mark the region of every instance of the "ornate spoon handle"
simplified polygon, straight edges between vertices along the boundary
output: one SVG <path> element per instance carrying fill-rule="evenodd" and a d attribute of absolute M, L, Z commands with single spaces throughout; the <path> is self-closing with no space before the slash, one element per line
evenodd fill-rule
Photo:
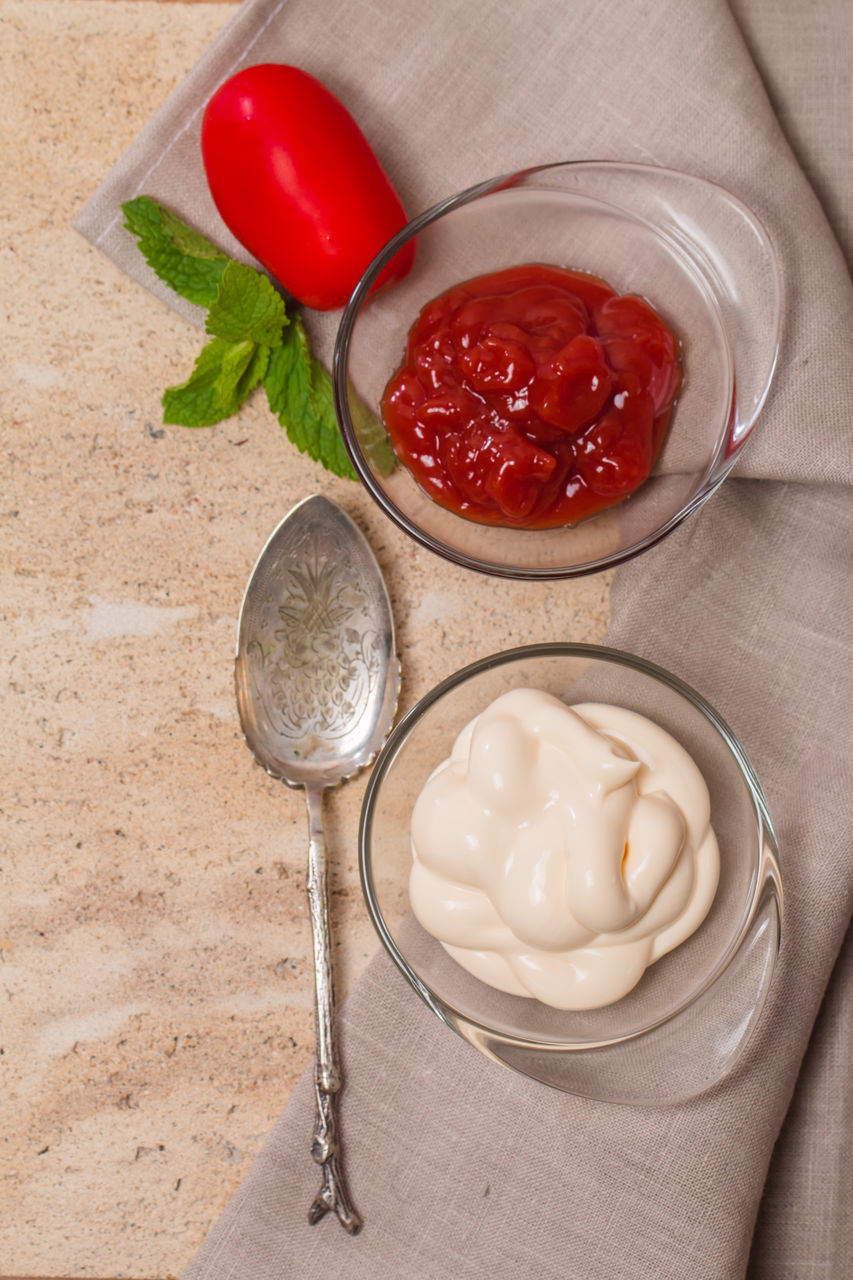
<path fill-rule="evenodd" d="M 316 1066 L 315 1072 L 316 1118 L 311 1151 L 313 1158 L 322 1168 L 323 1179 L 321 1189 L 307 1214 L 312 1225 L 332 1209 L 348 1233 L 355 1234 L 361 1229 L 361 1219 L 352 1207 L 342 1168 L 342 1158 L 338 1135 L 337 1098 L 342 1082 L 338 1068 L 334 1039 L 334 999 L 331 944 L 328 911 L 326 860 L 322 810 L 323 789 L 306 786 L 309 821 L 309 851 L 307 888 L 312 930 L 315 978 Z"/>

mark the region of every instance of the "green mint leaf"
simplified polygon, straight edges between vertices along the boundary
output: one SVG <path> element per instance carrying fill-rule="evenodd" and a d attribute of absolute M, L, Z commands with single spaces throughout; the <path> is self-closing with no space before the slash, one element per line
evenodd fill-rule
<path fill-rule="evenodd" d="M 264 383 L 271 410 L 275 413 L 293 444 L 336 475 L 346 478 L 356 478 L 341 439 L 334 410 L 330 376 L 311 353 L 306 333 L 299 317 L 294 317 L 281 345 L 272 350 Z"/>
<path fill-rule="evenodd" d="M 311 359 L 313 400 L 316 414 L 319 419 L 323 453 L 321 460 L 326 468 L 343 477 L 358 480 L 348 455 L 339 428 L 334 403 L 333 384 L 330 374 L 313 355 Z"/>
<path fill-rule="evenodd" d="M 271 355 L 267 373 L 263 381 L 271 411 L 280 418 L 291 408 L 294 412 L 300 407 L 310 403 L 311 389 L 311 356 L 306 333 L 300 319 L 294 318 L 282 343 Z"/>
<path fill-rule="evenodd" d="M 254 269 L 234 261 L 228 261 L 206 319 L 206 330 L 210 335 L 235 343 L 247 340 L 273 347 L 281 345 L 283 328 L 289 324 L 284 301 L 267 277 Z"/>
<path fill-rule="evenodd" d="M 209 307 L 216 297 L 217 289 L 230 260 L 226 255 L 203 236 L 188 226 L 166 207 L 147 196 L 140 196 L 122 204 L 126 229 L 138 239 L 141 252 L 158 277 L 189 302 Z"/>
<path fill-rule="evenodd" d="M 255 387 L 260 384 L 266 374 L 270 359 L 271 347 L 260 344 L 255 347 L 251 358 L 235 389 L 235 394 L 240 405 Z"/>
<path fill-rule="evenodd" d="M 167 389 L 162 398 L 164 423 L 189 427 L 209 426 L 229 416 L 237 410 L 251 387 L 244 390 L 244 379 L 251 366 L 254 352 L 249 350 L 246 363 L 240 367 L 243 352 L 235 358 L 234 345 L 220 338 L 213 338 L 203 348 L 196 360 L 193 372 L 184 384 Z"/>
<path fill-rule="evenodd" d="M 256 351 L 256 345 L 249 340 L 231 344 L 222 354 L 220 370 L 214 382 L 214 387 L 219 404 L 225 408 L 237 399 L 237 388 Z"/>

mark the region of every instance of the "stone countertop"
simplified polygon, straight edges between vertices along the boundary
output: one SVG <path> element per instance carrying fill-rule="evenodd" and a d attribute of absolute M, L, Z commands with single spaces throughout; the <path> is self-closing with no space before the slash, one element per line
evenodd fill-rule
<path fill-rule="evenodd" d="M 156 4 L 124 0 L 2 0 L 5 168 L 0 249 L 4 305 L 2 565 L 3 639 L 2 836 L 0 858 L 0 1272 L 16 1274 L 163 1276 L 179 1274 L 240 1180 L 312 1054 L 312 979 L 304 875 L 308 831 L 303 799 L 265 776 L 243 745 L 231 688 L 235 621 L 247 575 L 267 535 L 292 504 L 313 490 L 336 498 L 364 529 L 387 576 L 397 624 L 405 708 L 456 667 L 512 643 L 544 639 L 600 640 L 608 617 L 608 578 L 531 586 L 475 577 L 429 556 L 388 523 L 356 485 L 332 478 L 294 451 L 259 397 L 216 429 L 190 431 L 161 425 L 159 394 L 188 375 L 199 335 L 70 230 L 71 218 L 235 9 L 231 4 Z M 363 777 L 331 794 L 326 809 L 339 996 L 351 986 L 378 945 L 361 900 L 354 844 Z"/>

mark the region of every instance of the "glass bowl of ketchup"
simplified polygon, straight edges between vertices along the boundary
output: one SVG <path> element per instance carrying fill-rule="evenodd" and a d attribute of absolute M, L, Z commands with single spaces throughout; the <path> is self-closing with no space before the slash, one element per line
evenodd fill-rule
<path fill-rule="evenodd" d="M 347 450 L 360 478 L 384 512 L 420 544 L 462 566 L 501 577 L 539 579 L 570 577 L 609 568 L 652 546 L 707 500 L 731 470 L 756 424 L 771 383 L 779 348 L 782 290 L 774 249 L 760 222 L 744 205 L 716 184 L 660 167 L 609 162 L 569 162 L 502 176 L 452 196 L 411 221 L 374 260 L 347 304 L 338 332 L 334 364 L 336 410 Z M 396 252 L 415 239 L 415 267 L 391 289 L 374 291 L 374 284 Z"/>
<path fill-rule="evenodd" d="M 559 642 L 519 647 L 479 660 L 441 682 L 400 721 L 376 761 L 364 799 L 359 838 L 360 873 L 369 914 L 386 951 L 413 989 L 439 1019 L 492 1060 L 560 1090 L 604 1101 L 662 1105 L 699 1095 L 731 1074 L 755 1031 L 771 984 L 781 938 L 782 894 L 776 838 L 759 781 L 739 741 L 711 706 L 676 676 L 631 654 L 601 646 Z"/>

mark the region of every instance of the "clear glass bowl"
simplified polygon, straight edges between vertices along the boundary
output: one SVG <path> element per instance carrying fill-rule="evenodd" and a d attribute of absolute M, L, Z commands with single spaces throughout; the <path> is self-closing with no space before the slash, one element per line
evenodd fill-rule
<path fill-rule="evenodd" d="M 663 669 L 618 650 L 582 644 L 548 643 L 508 650 L 472 664 L 438 685 L 397 726 L 377 760 L 365 796 L 360 829 L 360 868 L 367 907 L 384 947 L 412 987 L 439 1018 L 490 1058 L 561 1090 L 612 1102 L 662 1104 L 698 1095 L 731 1072 L 757 1023 L 770 985 L 780 940 L 782 897 L 775 836 L 760 786 L 744 751 L 728 727 L 700 695 Z M 603 1009 L 566 1013 L 531 999 L 503 994 L 469 975 L 417 922 L 409 909 L 408 882 L 411 859 L 409 825 L 414 802 L 431 771 L 448 756 L 458 730 L 503 692 L 519 686 L 541 688 L 570 704 L 585 701 L 608 702 L 635 710 L 660 724 L 688 750 L 707 780 L 721 857 L 720 884 L 709 915 L 693 936 L 650 967 L 633 992 Z"/>
<path fill-rule="evenodd" d="M 655 544 L 705 501 L 726 477 L 753 428 L 769 389 L 778 353 L 782 291 L 775 254 L 766 232 L 748 209 L 718 185 L 664 168 L 606 162 L 571 162 L 505 175 L 448 198 L 412 221 L 377 256 L 354 292 L 341 320 L 334 358 L 336 408 L 345 444 L 358 474 L 383 511 L 417 541 L 453 562 L 497 576 L 537 579 L 570 577 L 610 567 Z M 620 505 L 571 527 L 541 531 L 497 528 L 467 520 L 439 506 L 422 491 L 403 464 L 397 463 L 375 418 L 388 380 L 402 361 L 408 331 L 426 301 L 468 278 L 524 262 L 547 262 L 602 276 L 619 293 L 635 292 L 645 296 L 681 338 L 685 376 L 668 437 L 650 480 Z M 417 255 L 411 275 L 388 291 L 368 296 L 378 275 L 404 243 L 417 237 Z"/>

